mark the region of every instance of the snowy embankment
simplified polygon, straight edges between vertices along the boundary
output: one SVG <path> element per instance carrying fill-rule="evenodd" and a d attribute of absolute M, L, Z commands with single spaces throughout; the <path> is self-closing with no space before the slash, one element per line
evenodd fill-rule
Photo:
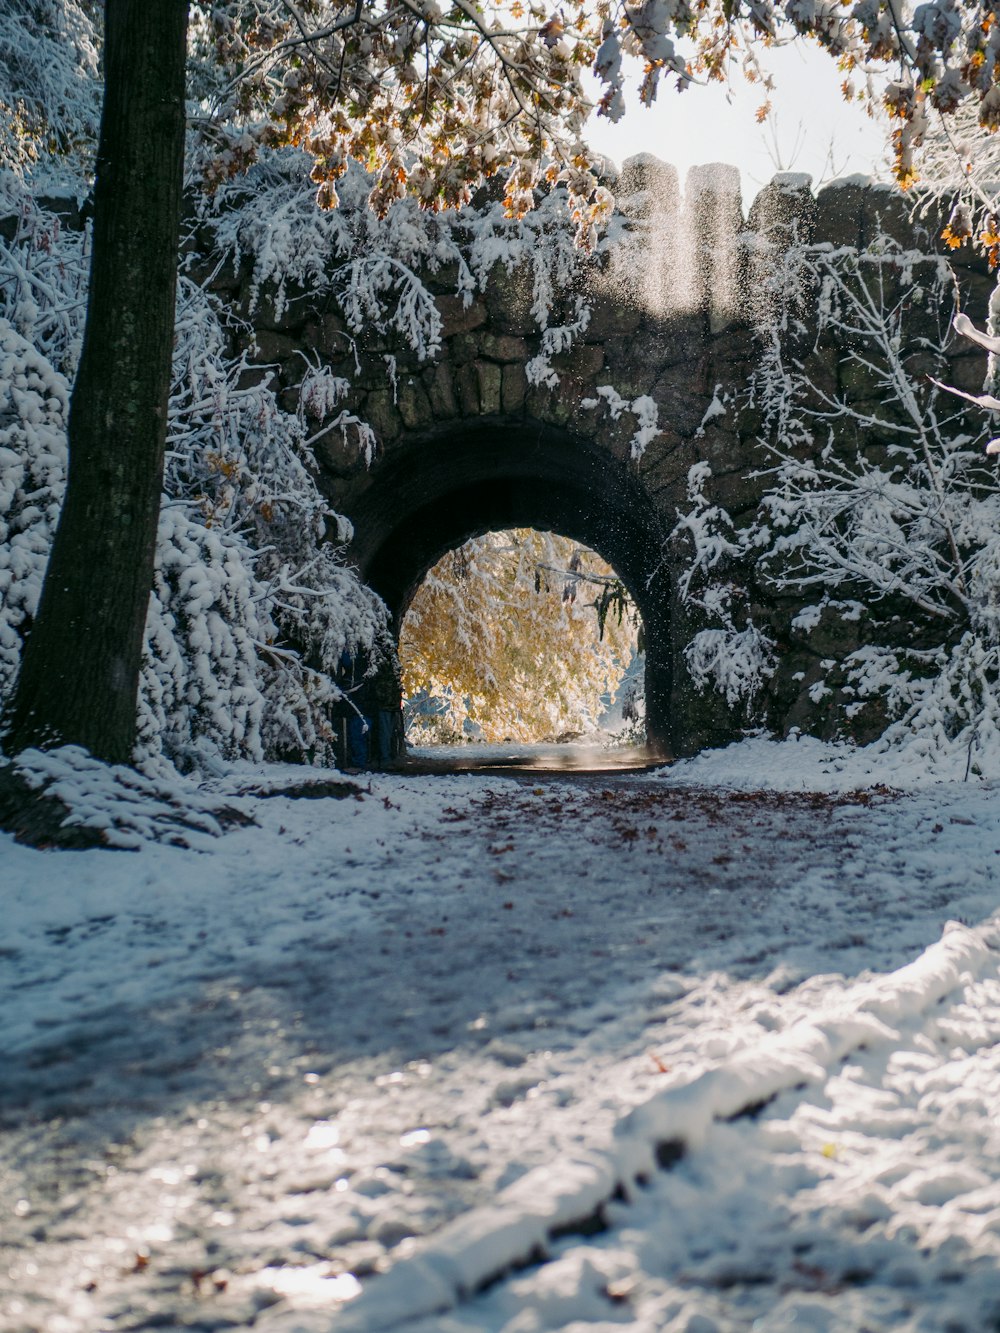
<path fill-rule="evenodd" d="M 708 750 L 658 771 L 654 780 L 661 784 L 709 787 L 724 790 L 836 793 L 890 788 L 900 792 L 937 791 L 947 803 L 960 792 L 979 792 L 990 787 L 974 775 L 968 786 L 971 755 L 957 747 L 928 755 L 925 741 L 917 735 L 909 745 L 893 747 L 879 742 L 860 748 L 841 742 L 828 742 L 796 733 L 782 742 L 760 734 L 722 749 Z"/>
<path fill-rule="evenodd" d="M 712 1124 L 756 1115 L 781 1092 L 828 1086 L 839 1065 L 858 1048 L 891 1052 L 899 1045 L 904 1027 L 922 1022 L 949 995 L 966 992 L 985 979 L 996 982 L 1000 933 L 997 923 L 976 931 L 950 922 L 942 939 L 912 963 L 890 975 L 861 981 L 782 1033 L 770 1036 L 688 1080 L 682 1079 L 629 1110 L 617 1123 L 610 1143 L 530 1172 L 501 1194 L 492 1205 L 457 1219 L 415 1257 L 401 1262 L 363 1292 L 335 1323 L 338 1330 L 369 1333 L 454 1309 L 471 1295 L 490 1286 L 509 1271 L 545 1261 L 560 1238 L 608 1229 L 607 1207 L 614 1200 L 627 1200 L 649 1183 L 659 1167 L 668 1169 L 690 1149 L 704 1147 Z M 932 1181 L 943 1204 L 962 1193 L 971 1176 L 976 1186 L 989 1183 L 974 1162 Z M 562 1315 L 567 1321 L 580 1317 L 580 1291 L 568 1292 Z M 989 1211 L 1000 1221 L 1000 1179 L 994 1171 Z M 282 1316 L 269 1328 L 305 1328 L 300 1319 Z M 702 1199 L 700 1223 L 710 1222 L 711 1202 Z M 1000 1017 L 1000 987 L 993 995 L 993 1018 Z M 559 1328 L 558 1321 L 518 1327 Z M 472 1322 L 455 1327 L 482 1328 L 495 1324 Z M 547 1293 L 548 1321 L 557 1314 Z M 602 1295 L 599 1282 L 587 1296 Z M 542 1276 L 539 1286 L 544 1293 L 550 1285 Z"/>
<path fill-rule="evenodd" d="M 900 793 L 817 794 L 816 787 L 846 789 L 843 751 L 753 743 L 654 775 L 377 778 L 358 797 L 308 801 L 247 795 L 291 780 L 294 769 L 233 770 L 209 799 L 253 816 L 257 824 L 197 835 L 197 847 L 142 842 L 137 851 L 43 854 L 0 840 L 5 922 L 0 988 L 4 1011 L 0 1119 L 4 1333 L 176 1326 L 288 1333 L 407 1327 L 426 1333 L 529 1333 L 552 1330 L 852 1329 L 983 1329 L 1000 1311 L 995 1273 L 1000 1259 L 1000 998 L 994 921 L 1000 865 L 1000 810 L 994 790 L 971 782 Z M 795 791 L 748 791 L 772 766 Z"/>

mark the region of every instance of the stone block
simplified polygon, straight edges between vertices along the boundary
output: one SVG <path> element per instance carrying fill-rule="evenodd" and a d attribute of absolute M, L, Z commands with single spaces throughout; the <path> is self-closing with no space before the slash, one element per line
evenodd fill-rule
<path fill-rule="evenodd" d="M 763 429 L 763 413 L 759 406 L 753 406 L 747 405 L 741 406 L 737 404 L 732 406 L 730 420 L 732 430 L 742 443 L 743 449 L 756 448 L 758 439 Z"/>
<path fill-rule="evenodd" d="M 728 474 L 747 469 L 749 449 L 743 441 L 731 428 L 709 425 L 696 438 L 694 443 L 699 457 L 709 463 L 714 475 Z"/>
<path fill-rule="evenodd" d="M 498 334 L 487 332 L 480 337 L 480 350 L 482 356 L 494 361 L 505 363 L 526 361 L 530 355 L 528 344 L 524 338 L 510 334 Z"/>
<path fill-rule="evenodd" d="M 355 337 L 352 352 L 361 361 L 362 373 L 371 374 L 371 366 L 381 366 L 384 372 L 386 355 L 395 355 L 398 364 L 406 352 L 396 342 L 368 327 Z"/>
<path fill-rule="evenodd" d="M 314 346 L 329 359 L 339 359 L 345 356 L 350 344 L 350 336 L 346 323 L 339 315 L 329 312 L 321 315 L 318 322 Z"/>
<path fill-rule="evenodd" d="M 563 424 L 568 420 L 569 414 L 560 401 L 558 390 L 541 385 L 528 386 L 525 402 L 528 414 L 533 418 L 543 422 Z"/>
<path fill-rule="evenodd" d="M 652 395 L 658 406 L 660 419 L 669 421 L 672 427 L 682 435 L 689 436 L 699 429 L 712 398 L 712 388 L 698 377 L 696 368 L 692 367 L 692 372 L 686 379 L 680 369 L 668 371 L 656 381 Z M 631 393 L 632 398 L 638 393 Z"/>
<path fill-rule="evenodd" d="M 261 362 L 272 363 L 287 361 L 296 355 L 299 347 L 299 341 L 288 334 L 277 332 L 267 328 L 258 328 L 255 335 L 256 359 Z"/>
<path fill-rule="evenodd" d="M 735 168 L 721 162 L 692 167 L 687 173 L 682 224 L 687 234 L 717 253 L 727 253 L 731 245 L 744 229 L 739 171 Z M 704 276 L 710 279 L 719 262 L 713 253 L 711 267 Z"/>
<path fill-rule="evenodd" d="M 452 363 L 457 366 L 466 364 L 474 360 L 479 352 L 479 337 L 469 332 L 457 334 L 449 340 L 445 354 Z"/>
<path fill-rule="evenodd" d="M 309 317 L 315 313 L 316 299 L 314 293 L 289 287 L 286 291 L 286 296 L 279 311 L 275 304 L 276 290 L 273 284 L 267 284 L 261 290 L 257 311 L 253 322 L 258 329 L 266 329 L 286 333 L 295 332 L 300 329 Z"/>
<path fill-rule="evenodd" d="M 514 413 L 520 411 L 524 404 L 527 391 L 527 380 L 523 364 L 511 363 L 503 367 L 502 372 L 501 405 L 504 413 Z"/>
<path fill-rule="evenodd" d="M 461 270 L 458 263 L 447 263 L 432 271 L 428 271 L 422 274 L 422 279 L 427 289 L 436 295 L 455 295 L 458 289 L 458 285 L 461 277 Z"/>
<path fill-rule="evenodd" d="M 961 308 L 980 326 L 985 326 L 990 300 L 996 287 L 996 276 L 987 272 L 982 272 L 966 267 L 958 270 L 958 277 L 961 296 L 960 301 Z"/>
<path fill-rule="evenodd" d="M 449 339 L 457 334 L 471 332 L 485 323 L 487 319 L 487 311 L 483 301 L 475 298 L 467 308 L 462 297 L 453 294 L 439 295 L 434 299 L 442 319 L 442 338 Z"/>
<path fill-rule="evenodd" d="M 607 422 L 603 422 L 596 409 L 584 409 L 578 399 L 570 414 L 569 423 L 574 431 L 580 435 L 594 440 L 599 437 L 603 440 Z"/>
<path fill-rule="evenodd" d="M 852 357 L 846 357 L 840 362 L 839 377 L 841 392 L 849 401 L 853 407 L 863 411 L 879 407 L 885 396 L 879 376 L 867 367 Z"/>
<path fill-rule="evenodd" d="M 485 294 L 491 330 L 497 333 L 505 333 L 521 336 L 527 336 L 538 332 L 538 325 L 532 313 L 533 297 L 533 281 L 529 265 L 522 264 L 509 273 L 502 264 L 496 264 L 487 279 Z"/>
<path fill-rule="evenodd" d="M 249 263 L 245 261 L 238 266 L 233 263 L 232 259 L 228 259 L 220 266 L 213 266 L 205 276 L 204 286 L 211 292 L 233 292 L 239 289 L 249 277 L 250 269 Z M 188 267 L 187 275 L 197 282 L 203 266 L 199 264 L 197 269 Z"/>
<path fill-rule="evenodd" d="M 653 368 L 636 357 L 630 358 L 626 355 L 617 357 L 614 362 L 607 356 L 601 377 L 602 382 L 611 383 L 621 398 L 632 399 L 650 393 L 659 400 L 654 384 Z"/>
<path fill-rule="evenodd" d="M 544 419 L 551 424 L 561 426 L 567 426 L 574 420 L 579 410 L 579 394 L 572 391 L 569 382 L 563 380 L 558 388 L 552 391 L 547 400 Z"/>
<path fill-rule="evenodd" d="M 567 373 L 581 380 L 589 379 L 596 375 L 603 367 L 605 358 L 603 349 L 598 345 L 590 343 L 581 344 L 577 343 L 566 351 L 552 356 L 551 364 L 560 374 Z"/>
<path fill-rule="evenodd" d="M 944 383 L 961 391 L 977 395 L 983 393 L 987 366 L 987 354 L 982 351 L 972 351 L 968 354 L 949 358 L 946 371 L 940 377 Z"/>
<path fill-rule="evenodd" d="M 815 234 L 817 206 L 811 191 L 811 177 L 796 173 L 781 173 L 758 193 L 751 206 L 748 217 L 748 229 L 767 239 L 772 245 L 786 247 L 794 241 L 809 243 Z"/>
<path fill-rule="evenodd" d="M 927 247 L 931 239 L 926 222 L 912 218 L 913 200 L 894 187 L 878 185 L 870 188 L 865 192 L 861 222 L 861 244 L 866 247 L 870 245 L 882 234 L 899 243 L 904 250 L 923 249 Z"/>
<path fill-rule="evenodd" d="M 237 379 L 237 387 L 240 391 L 267 384 L 273 376 L 273 372 L 269 367 L 252 365 L 241 371 Z"/>
<path fill-rule="evenodd" d="M 292 355 L 279 363 L 279 375 L 282 382 L 291 386 L 300 386 L 306 365 L 298 350 Z"/>
<path fill-rule="evenodd" d="M 840 379 L 840 368 L 843 355 L 842 350 L 825 342 L 805 356 L 802 361 L 803 371 L 808 381 L 824 394 L 835 397 L 839 391 Z"/>
<path fill-rule="evenodd" d="M 713 476 L 710 485 L 710 492 L 713 502 L 719 505 L 735 518 L 751 513 L 756 509 L 764 487 L 760 478 L 753 478 L 748 475 L 749 467 L 746 472 L 738 471 L 725 475 Z"/>
<path fill-rule="evenodd" d="M 474 363 L 478 382 L 480 405 L 480 412 L 490 415 L 499 413 L 501 405 L 502 381 L 502 372 L 500 367 L 491 362 L 479 361 Z"/>
<path fill-rule="evenodd" d="M 698 367 L 696 373 L 703 378 L 707 375 L 708 358 L 715 350 L 707 336 L 707 326 L 703 314 L 689 313 L 645 320 L 633 335 L 602 339 L 607 367 L 611 372 L 625 374 L 639 366 L 654 379 L 670 369 L 689 374 L 692 366 Z M 723 342 L 729 346 L 734 345 L 734 340 L 728 339 Z"/>
<path fill-rule="evenodd" d="M 617 195 L 620 209 L 629 219 L 644 220 L 657 214 L 676 214 L 679 209 L 679 176 L 676 168 L 650 154 L 643 153 L 626 159 L 619 177 Z"/>
<path fill-rule="evenodd" d="M 416 430 L 429 426 L 433 419 L 433 412 L 428 395 L 421 381 L 412 377 L 405 377 L 399 385 L 397 396 L 397 408 L 404 425 L 409 429 Z"/>
<path fill-rule="evenodd" d="M 317 443 L 315 449 L 317 460 L 322 468 L 336 478 L 344 479 L 363 472 L 366 467 L 365 459 L 359 450 L 356 439 L 352 434 L 347 434 L 338 429 L 328 431 Z"/>
<path fill-rule="evenodd" d="M 451 369 L 447 362 L 442 362 L 424 372 L 424 379 L 432 411 L 436 417 L 448 419 L 457 415 L 458 410 L 452 380 Z"/>
<path fill-rule="evenodd" d="M 372 427 L 383 442 L 394 440 L 401 434 L 403 424 L 390 389 L 377 389 L 367 395 L 359 413 Z"/>
<path fill-rule="evenodd" d="M 480 412 L 479 378 L 475 364 L 470 361 L 459 365 L 456 369 L 454 376 L 454 383 L 458 393 L 458 399 L 462 414 L 466 416 L 476 415 Z"/>
<path fill-rule="evenodd" d="M 586 337 L 590 342 L 600 342 L 610 338 L 633 335 L 643 322 L 643 309 L 634 292 L 618 289 L 609 285 L 604 285 L 587 295 L 591 311 Z"/>
<path fill-rule="evenodd" d="M 965 283 L 967 274 L 985 281 L 992 287 L 996 284 L 996 274 L 990 269 L 987 256 L 974 244 L 968 243 L 956 250 L 947 249 L 940 235 L 945 220 L 938 218 L 933 226 L 929 228 L 936 252 L 945 256 L 954 270 L 958 273 L 960 282 Z"/>
<path fill-rule="evenodd" d="M 867 185 L 846 181 L 835 182 L 821 190 L 817 196 L 815 243 L 828 243 L 836 247 L 847 245 L 857 247 L 861 243 L 862 219 L 866 201 Z"/>
<path fill-rule="evenodd" d="M 660 509 L 669 515 L 673 515 L 675 508 L 689 508 L 686 493 L 688 471 L 697 458 L 690 443 L 683 440 L 673 432 L 668 430 L 665 448 L 663 436 L 657 438 L 649 447 L 639 463 L 639 471 L 644 484 L 651 494 L 656 495 Z"/>
<path fill-rule="evenodd" d="M 387 366 L 382 357 L 364 357 L 361 363 L 361 370 L 357 371 L 353 362 L 350 363 L 344 377 L 350 379 L 353 390 L 367 392 L 384 388 L 388 382 Z"/>

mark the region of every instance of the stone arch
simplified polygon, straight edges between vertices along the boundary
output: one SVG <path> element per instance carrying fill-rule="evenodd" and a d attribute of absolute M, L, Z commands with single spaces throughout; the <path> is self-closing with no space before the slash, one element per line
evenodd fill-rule
<path fill-rule="evenodd" d="M 595 550 L 620 576 L 642 615 L 645 630 L 647 725 L 651 746 L 664 753 L 671 748 L 671 639 L 669 631 L 670 582 L 663 551 L 665 535 L 660 514 L 632 467 L 592 440 L 566 429 L 522 419 L 480 419 L 400 441 L 370 470 L 364 490 L 354 498 L 346 513 L 356 527 L 352 553 L 365 580 L 387 601 L 397 629 L 421 580 L 442 554 L 487 531 L 523 526 L 555 531 Z"/>

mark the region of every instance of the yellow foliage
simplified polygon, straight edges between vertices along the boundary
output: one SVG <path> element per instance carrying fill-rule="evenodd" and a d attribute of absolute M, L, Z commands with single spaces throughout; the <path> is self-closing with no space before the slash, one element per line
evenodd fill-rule
<path fill-rule="evenodd" d="M 987 217 L 985 229 L 980 237 L 981 243 L 987 255 L 990 269 L 995 270 L 1000 262 L 1000 221 L 995 214 L 991 213 Z"/>
<path fill-rule="evenodd" d="M 543 741 L 590 730 L 602 711 L 601 696 L 616 690 L 636 648 L 636 617 L 609 611 L 601 639 L 595 602 L 615 573 L 596 555 L 555 534 L 519 529 L 477 537 L 443 557 L 425 577 L 403 622 L 400 641 L 404 694 L 409 698 L 423 691 L 448 705 L 433 728 L 438 739 L 460 738 L 465 720 L 477 724 L 485 741 Z"/>

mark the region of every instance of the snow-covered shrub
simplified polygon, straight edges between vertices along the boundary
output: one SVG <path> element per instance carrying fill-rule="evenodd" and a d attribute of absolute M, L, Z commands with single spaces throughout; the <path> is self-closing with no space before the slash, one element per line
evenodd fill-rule
<path fill-rule="evenodd" d="M 10 245 L 0 242 L 0 314 L 43 356 L 53 369 L 71 381 L 78 366 L 85 315 L 89 257 L 89 233 L 66 228 L 59 216 L 41 207 L 31 190 L 15 173 L 0 171 L 0 215 L 16 221 L 16 230 Z"/>
<path fill-rule="evenodd" d="M 143 758 L 161 752 L 190 761 L 205 743 L 227 757 L 263 757 L 261 723 L 268 705 L 258 652 L 273 629 L 259 600 L 263 589 L 255 578 L 244 543 L 197 520 L 185 504 L 167 503 L 160 516 L 153 591 L 147 616 L 146 641 L 141 677 L 137 750 Z"/>
<path fill-rule="evenodd" d="M 945 372 L 956 284 L 946 263 L 908 252 L 883 236 L 866 251 L 794 245 L 775 262 L 763 326 L 764 352 L 750 388 L 763 420 L 762 442 L 769 481 L 756 522 L 728 534 L 714 521 L 715 540 L 725 557 L 751 562 L 757 584 L 780 595 L 816 590 L 817 604 L 791 624 L 800 642 L 823 620 L 827 642 L 842 625 L 842 642 L 861 646 L 823 660 L 809 691 L 813 702 L 836 697 L 844 726 L 875 699 L 888 726 L 883 743 L 917 745 L 928 759 L 978 753 L 980 765 L 999 769 L 998 648 L 1000 642 L 1000 503 L 995 466 L 984 456 L 981 423 L 937 383 Z M 712 668 L 714 642 L 703 640 L 688 658 L 697 676 L 714 675 L 716 685 L 731 694 L 720 671 Z M 801 305 L 804 290 L 811 290 L 818 323 L 806 341 L 792 305 Z M 694 546 L 704 572 L 716 558 L 710 533 Z M 711 514 L 695 505 L 695 521 L 704 525 Z"/>
<path fill-rule="evenodd" d="M 82 848 L 102 845 L 135 851 L 149 842 L 202 849 L 232 824 L 245 825 L 254 823 L 248 802 L 240 796 L 224 798 L 207 790 L 197 776 L 183 777 L 168 764 L 145 765 L 141 768 L 101 763 L 79 746 L 63 746 L 45 751 L 30 749 L 21 752 L 13 761 L 0 760 L 0 774 L 14 774 L 29 790 L 41 793 L 61 807 L 59 832 L 46 832 L 46 845 Z"/>
<path fill-rule="evenodd" d="M 385 635 L 385 610 L 342 561 L 342 523 L 329 511 L 310 470 L 308 393 L 297 416 L 282 410 L 267 382 L 246 374 L 246 362 L 229 356 L 219 308 L 204 291 L 183 278 L 179 288 L 165 486 L 140 688 L 138 756 L 149 760 L 161 753 L 189 765 L 201 755 L 333 759 L 331 708 L 341 696 L 333 680 L 342 655 Z M 0 697 L 8 695 L 16 677 L 23 638 L 36 607 L 65 482 L 68 382 L 78 359 L 85 299 L 85 234 L 65 230 L 34 203 L 21 183 L 8 175 L 5 194 L 20 221 L 13 244 L 0 243 Z M 365 446 L 364 425 L 344 414 L 339 426 Z M 328 397 L 338 390 L 319 379 L 316 389 Z"/>
<path fill-rule="evenodd" d="M 30 343 L 5 319 L 0 317 L 0 700 L 11 690 L 19 667 L 23 636 L 37 610 L 48 554 L 58 517 L 63 491 L 67 457 L 65 433 L 68 393 L 66 381 Z"/>
<path fill-rule="evenodd" d="M 687 480 L 687 496 L 690 508 L 679 515 L 672 537 L 685 540 L 689 557 L 678 584 L 682 600 L 713 609 L 705 604 L 705 597 L 715 598 L 712 588 L 712 576 L 717 567 L 728 558 L 741 556 L 743 548 L 741 536 L 735 532 L 732 518 L 720 506 L 711 504 L 704 491 L 711 477 L 711 467 L 705 460 L 689 468 Z"/>
<path fill-rule="evenodd" d="M 753 622 L 742 582 L 730 576 L 732 567 L 743 561 L 756 540 L 755 532 L 737 530 L 727 512 L 707 499 L 706 489 L 711 479 L 711 467 L 704 460 L 690 467 L 687 486 L 689 508 L 680 513 L 671 537 L 675 549 L 682 553 L 684 564 L 678 583 L 679 598 L 693 618 L 710 622 L 694 633 L 683 654 L 692 681 L 698 691 L 713 688 L 723 695 L 729 707 L 751 717 L 754 703 L 776 666 L 774 641 Z"/>
<path fill-rule="evenodd" d="M 700 690 L 710 684 L 723 694 L 729 707 L 752 702 L 775 667 L 773 641 L 750 623 L 742 630 L 731 627 L 705 629 L 696 633 L 685 649 L 685 661 L 695 684 Z"/>
<path fill-rule="evenodd" d="M 864 648 L 844 661 L 846 690 L 863 700 L 881 692 L 894 722 L 886 739 L 927 744 L 929 753 L 981 747 L 997 730 L 997 648 L 1000 641 L 1000 503 L 995 466 L 983 456 L 984 431 L 937 382 L 944 372 L 954 300 L 954 281 L 945 263 L 917 259 L 884 239 L 867 254 L 816 255 L 821 333 L 829 329 L 848 350 L 848 365 L 863 372 L 869 387 L 864 398 L 821 386 L 781 358 L 779 343 L 759 387 L 777 472 L 764 504 L 772 537 L 770 571 L 779 588 L 821 588 L 834 608 L 861 600 L 867 607 Z M 783 375 L 794 388 L 773 397 L 772 382 Z M 873 674 L 871 649 L 882 649 L 882 672 Z M 797 444 L 808 433 L 820 439 L 804 454 Z M 842 432 L 858 442 L 845 449 Z"/>
<path fill-rule="evenodd" d="M 82 152 L 85 156 L 96 142 L 100 116 L 99 40 L 91 5 L 73 0 L 6 0 L 0 8 L 0 167 L 20 172 L 45 157 L 54 161 Z"/>
<path fill-rule="evenodd" d="M 227 360 L 219 306 L 198 286 L 182 278 L 175 341 L 174 374 L 168 428 L 167 493 L 196 503 L 207 526 L 242 538 L 255 550 L 255 573 L 268 586 L 268 607 L 284 637 L 300 645 L 311 665 L 327 671 L 346 648 L 371 643 L 384 626 L 384 612 L 377 600 L 342 562 L 342 547 L 348 533 L 344 521 L 332 513 L 316 485 L 311 452 L 313 400 L 308 385 L 295 415 L 281 409 L 268 382 L 247 374 L 245 359 Z M 366 427 L 345 412 L 334 423 L 351 437 L 362 454 L 369 448 Z M 303 365 L 317 392 L 329 396 L 337 388 Z"/>
<path fill-rule="evenodd" d="M 308 393 L 297 416 L 281 409 L 267 381 L 248 374 L 245 359 L 229 359 L 218 305 L 198 285 L 180 279 L 167 445 L 166 504 L 161 520 L 156 578 L 147 636 L 146 700 L 157 703 L 141 730 L 143 740 L 161 737 L 171 752 L 184 755 L 207 741 L 229 755 L 333 758 L 331 708 L 340 696 L 334 678 L 343 653 L 370 647 L 385 628 L 385 609 L 343 562 L 339 524 L 320 494 L 310 469 Z M 337 392 L 321 382 L 317 392 Z"/>

